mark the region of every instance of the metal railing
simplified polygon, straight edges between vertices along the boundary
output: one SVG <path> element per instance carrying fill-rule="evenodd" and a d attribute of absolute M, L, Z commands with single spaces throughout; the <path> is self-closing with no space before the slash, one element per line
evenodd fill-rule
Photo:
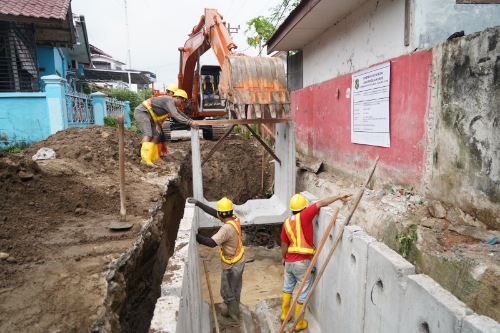
<path fill-rule="evenodd" d="M 111 98 L 107 97 L 106 99 L 105 97 L 106 107 L 106 116 L 112 118 L 118 118 L 119 115 L 124 114 L 125 114 L 126 107 L 126 103 L 121 101 L 119 101 L 115 98 Z"/>
<path fill-rule="evenodd" d="M 89 95 L 71 90 L 68 89 L 66 93 L 66 101 L 68 118 L 68 122 L 69 126 L 82 126 L 94 124 L 94 116 L 93 109 L 92 100 Z"/>

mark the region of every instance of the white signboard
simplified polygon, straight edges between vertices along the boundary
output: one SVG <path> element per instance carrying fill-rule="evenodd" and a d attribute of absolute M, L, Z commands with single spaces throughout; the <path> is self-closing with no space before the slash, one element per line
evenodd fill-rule
<path fill-rule="evenodd" d="M 388 62 L 359 72 L 352 75 L 351 102 L 351 142 L 355 143 L 362 144 L 386 147 L 390 147 L 389 99 L 390 79 L 390 62 Z"/>

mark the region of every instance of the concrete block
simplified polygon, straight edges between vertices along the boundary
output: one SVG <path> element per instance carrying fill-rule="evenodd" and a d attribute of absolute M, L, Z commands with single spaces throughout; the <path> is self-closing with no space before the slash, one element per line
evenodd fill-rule
<path fill-rule="evenodd" d="M 407 280 L 408 281 L 401 307 L 402 315 L 400 319 L 398 332 L 425 332 L 440 333 L 461 332 L 462 321 L 467 316 L 473 314 L 472 310 L 450 293 L 444 289 L 427 275 L 410 275 Z"/>
<path fill-rule="evenodd" d="M 489 317 L 473 314 L 475 315 L 468 316 L 463 320 L 461 333 L 500 333 L 500 324 L 494 320 Z"/>
<path fill-rule="evenodd" d="M 344 228 L 343 236 L 336 249 L 314 293 L 313 302 L 311 309 L 318 319 L 320 327 L 327 328 L 333 332 L 347 332 L 354 333 L 363 332 L 363 320 L 365 300 L 365 289 L 368 249 L 368 245 L 376 240 L 367 235 L 355 226 L 348 226 Z M 318 274 L 326 259 L 331 249 L 336 235 L 341 230 L 336 230 L 336 234 L 327 241 L 318 261 L 317 270 Z M 322 218 L 328 221 L 320 221 L 319 224 L 327 224 L 331 218 L 326 215 Z M 335 229 L 341 228 L 339 223 Z"/>
<path fill-rule="evenodd" d="M 401 305 L 404 295 L 404 291 L 407 281 L 407 276 L 415 274 L 415 267 L 394 251 L 381 242 L 374 242 L 369 245 L 368 252 L 365 305 L 364 328 L 364 333 L 379 332 L 398 332 L 398 319 L 401 315 Z"/>

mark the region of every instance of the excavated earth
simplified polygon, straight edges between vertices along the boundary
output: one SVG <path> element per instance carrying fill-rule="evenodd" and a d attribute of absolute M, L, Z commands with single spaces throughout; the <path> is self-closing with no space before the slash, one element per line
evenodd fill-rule
<path fill-rule="evenodd" d="M 125 130 L 125 184 L 127 221 L 135 223 L 130 230 L 114 231 L 108 228 L 110 223 L 119 221 L 120 205 L 118 134 L 116 128 L 96 126 L 61 131 L 34 145 L 21 154 L 0 153 L 0 332 L 147 332 L 166 262 L 175 245 L 175 237 L 187 197 L 192 195 L 191 170 L 191 144 L 189 140 L 180 140 L 169 143 L 169 154 L 156 170 L 141 163 L 137 155 L 141 137 Z M 240 135 L 231 135 L 203 166 L 204 194 L 210 202 L 228 195 L 237 205 L 253 198 L 261 198 L 272 191 L 273 171 L 271 159 L 256 140 L 249 140 Z M 446 262 L 446 256 L 458 253 L 483 260 L 485 256 L 499 266 L 500 245 L 480 245 L 481 238 L 464 227 L 450 223 L 454 219 L 432 217 L 426 206 L 417 204 L 407 220 L 419 225 L 419 248 L 423 253 L 440 252 Z M 279 226 L 245 227 L 245 246 L 256 246 L 251 252 L 256 259 L 252 266 L 258 271 L 279 266 L 279 257 L 267 256 L 265 249 L 279 249 Z M 384 195 L 375 189 L 367 192 L 363 201 L 397 210 L 403 195 L 396 195 L 400 189 L 386 189 Z M 255 282 L 251 274 L 246 275 L 245 285 L 271 287 L 279 298 L 282 276 L 277 268 L 275 274 L 269 273 L 263 282 L 261 274 L 255 274 Z M 339 192 L 357 192 L 359 187 L 348 179 L 324 171 L 314 177 L 337 184 Z M 396 234 L 387 234 L 383 227 L 366 224 L 367 231 L 394 248 Z M 56 159 L 32 161 L 32 156 L 41 148 L 52 148 L 56 153 Z M 206 158 L 216 142 L 201 140 L 202 159 Z M 498 290 L 485 289 L 498 300 Z M 371 215 L 361 204 L 359 214 Z M 216 264 L 217 256 L 210 252 L 207 256 Z M 489 313 L 480 313 L 494 317 L 498 313 L 494 310 Z M 432 267 L 430 259 L 419 257 Z M 258 299 L 248 299 L 249 303 L 255 304 Z M 297 182 L 299 190 L 306 187 Z M 212 288 L 218 289 L 215 280 Z M 498 304 L 489 306 L 498 309 Z"/>

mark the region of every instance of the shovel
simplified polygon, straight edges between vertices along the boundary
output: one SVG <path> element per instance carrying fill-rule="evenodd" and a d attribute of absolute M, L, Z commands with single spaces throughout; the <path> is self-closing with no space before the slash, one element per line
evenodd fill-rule
<path fill-rule="evenodd" d="M 131 228 L 135 224 L 132 222 L 126 222 L 126 214 L 125 199 L 126 201 L 125 192 L 125 180 L 124 157 L 124 119 L 123 114 L 118 116 L 119 130 L 119 163 L 120 185 L 120 217 L 119 221 L 115 221 L 110 223 L 107 227 L 113 230 L 126 230 Z"/>

